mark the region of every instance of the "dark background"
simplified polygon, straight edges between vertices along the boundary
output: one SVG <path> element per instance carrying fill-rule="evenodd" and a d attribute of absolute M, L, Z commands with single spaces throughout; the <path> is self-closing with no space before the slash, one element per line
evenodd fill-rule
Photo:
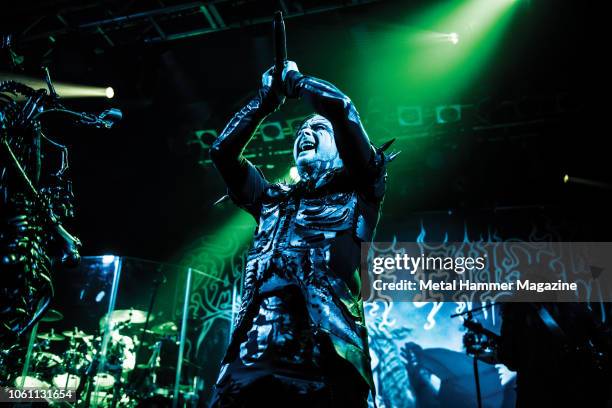
<path fill-rule="evenodd" d="M 222 2 L 223 15 L 244 26 L 174 41 L 146 42 L 152 28 L 108 29 L 113 47 L 98 33 L 78 28 L 79 24 L 181 3 L 177 2 L 129 2 L 21 1 L 2 11 L 0 29 L 17 34 L 17 54 L 24 56 L 23 73 L 39 77 L 39 65 L 47 63 L 56 81 L 115 88 L 115 99 L 71 99 L 64 102 L 75 109 L 98 111 L 114 106 L 123 110 L 124 120 L 111 131 L 51 127 L 47 133 L 69 146 L 78 217 L 70 227 L 83 240 L 85 256 L 109 253 L 177 263 L 195 238 L 214 234 L 236 211 L 231 205 L 211 206 L 224 192 L 223 182 L 207 161 L 207 150 L 189 144 L 195 129 L 220 129 L 258 87 L 261 74 L 272 64 L 271 23 L 247 24 L 253 16 L 271 16 L 276 2 Z M 554 225 L 556 240 L 608 240 L 610 189 L 562 181 L 563 174 L 610 184 L 608 115 L 605 94 L 605 34 L 593 20 L 597 12 L 589 2 L 522 0 L 494 54 L 473 83 L 455 101 L 441 100 L 430 94 L 427 104 L 463 103 L 475 106 L 458 125 L 430 129 L 427 137 L 399 139 L 394 148 L 403 152 L 389 168 L 389 185 L 377 237 L 378 241 L 415 239 L 423 223 L 430 227 L 428 239 L 439 239 L 452 230 L 450 239 L 462 239 L 466 224 L 477 238 L 496 232 L 505 237 L 529 238 L 535 225 Z M 297 62 L 301 71 L 332 81 L 355 101 L 375 145 L 396 136 L 397 130 L 378 115 L 393 115 L 397 104 L 421 103 L 399 79 L 393 87 L 393 97 L 386 98 L 381 78 L 362 68 L 369 59 L 378 58 L 376 41 L 364 42 L 355 32 L 372 33 L 438 1 L 383 1 L 287 19 L 289 57 Z M 491 123 L 523 123 L 518 126 L 475 131 L 474 111 L 484 113 Z M 284 174 L 292 158 L 282 155 L 266 173 L 271 180 Z M 275 118 L 308 113 L 302 105 L 290 102 Z M 523 99 L 522 112 L 503 101 Z M 43 34 L 61 28 L 52 41 Z M 63 15 L 68 28 L 53 16 Z M 23 31 L 37 21 L 37 25 L 23 35 Z M 546 119 L 531 124 L 530 118 Z"/>

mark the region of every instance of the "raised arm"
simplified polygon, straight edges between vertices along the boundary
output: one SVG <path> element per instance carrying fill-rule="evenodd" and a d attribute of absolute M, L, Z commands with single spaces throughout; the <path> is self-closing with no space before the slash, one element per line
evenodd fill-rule
<path fill-rule="evenodd" d="M 233 117 L 211 147 L 210 156 L 215 166 L 221 174 L 228 188 L 229 195 L 235 203 L 244 208 L 256 217 L 258 211 L 257 204 L 268 183 L 261 173 L 241 154 L 259 125 L 265 118 L 269 114 L 278 108 L 283 101 L 272 88 L 272 77 L 269 72 L 265 72 L 262 80 L 263 84 L 254 97 L 239 111 Z"/>
<path fill-rule="evenodd" d="M 284 72 L 285 82 L 285 92 L 288 97 L 302 98 L 311 105 L 314 111 L 328 119 L 333 125 L 336 145 L 341 158 L 349 173 L 353 176 L 369 180 L 377 176 L 378 170 L 374 162 L 376 154 L 362 125 L 357 111 L 353 103 L 348 97 L 332 84 L 323 80 L 301 74 L 294 63 L 290 63 Z"/>

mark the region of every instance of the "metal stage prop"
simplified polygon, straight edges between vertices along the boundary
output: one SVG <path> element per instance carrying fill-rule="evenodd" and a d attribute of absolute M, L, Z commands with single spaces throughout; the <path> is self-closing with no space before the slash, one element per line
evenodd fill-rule
<path fill-rule="evenodd" d="M 29 336 L 21 343 L 0 352 L 0 386 L 20 388 L 41 388 L 70 389 L 76 392 L 77 402 L 52 402 L 51 406 L 97 407 L 196 407 L 210 392 L 230 330 L 231 310 L 210 309 L 207 315 L 201 315 L 202 287 L 212 298 L 227 297 L 230 302 L 233 289 L 217 278 L 194 269 L 123 257 L 99 256 L 84 257 L 79 268 L 56 272 L 56 297 L 51 309 L 34 327 Z"/>

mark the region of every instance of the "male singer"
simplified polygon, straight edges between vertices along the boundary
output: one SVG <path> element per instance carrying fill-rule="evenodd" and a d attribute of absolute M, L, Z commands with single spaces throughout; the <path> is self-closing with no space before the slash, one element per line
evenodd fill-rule
<path fill-rule="evenodd" d="M 229 122 L 211 148 L 211 158 L 227 185 L 229 195 L 234 203 L 255 217 L 258 227 L 247 259 L 241 308 L 238 314 L 234 332 L 222 364 L 211 407 L 367 407 L 368 392 L 373 386 L 360 286 L 360 243 L 372 240 L 385 190 L 386 164 L 391 158 L 383 153 L 390 143 L 378 149 L 371 144 L 352 101 L 332 84 L 300 73 L 295 62 L 288 61 L 277 84 L 272 68 L 263 74 L 261 89 Z M 295 136 L 293 154 L 300 178 L 297 184 L 269 183 L 258 169 L 241 155 L 260 123 L 283 104 L 285 98 L 301 98 L 309 104 L 315 113 L 304 121 Z"/>

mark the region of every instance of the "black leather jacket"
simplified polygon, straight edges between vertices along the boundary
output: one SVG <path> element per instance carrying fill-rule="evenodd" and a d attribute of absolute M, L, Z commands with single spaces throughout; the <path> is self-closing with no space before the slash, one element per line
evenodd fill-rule
<path fill-rule="evenodd" d="M 360 288 L 359 266 L 361 241 L 372 241 L 385 188 L 385 154 L 371 145 L 352 102 L 334 86 L 321 80 L 290 71 L 286 83 L 286 95 L 305 99 L 317 113 L 327 118 L 332 123 L 337 147 L 345 167 L 327 172 L 316 182 L 301 182 L 291 185 L 281 183 L 271 184 L 241 153 L 261 121 L 277 107 L 277 100 L 269 88 L 263 88 L 230 121 L 211 149 L 211 157 L 228 186 L 229 195 L 236 204 L 253 215 L 259 224 L 247 259 L 241 307 L 236 319 L 235 329 L 223 363 L 227 364 L 237 358 L 241 342 L 249 328 L 262 300 L 269 294 L 288 286 L 298 287 L 303 296 L 314 336 L 328 336 L 337 354 L 352 364 L 373 390 L 373 384 Z"/>

